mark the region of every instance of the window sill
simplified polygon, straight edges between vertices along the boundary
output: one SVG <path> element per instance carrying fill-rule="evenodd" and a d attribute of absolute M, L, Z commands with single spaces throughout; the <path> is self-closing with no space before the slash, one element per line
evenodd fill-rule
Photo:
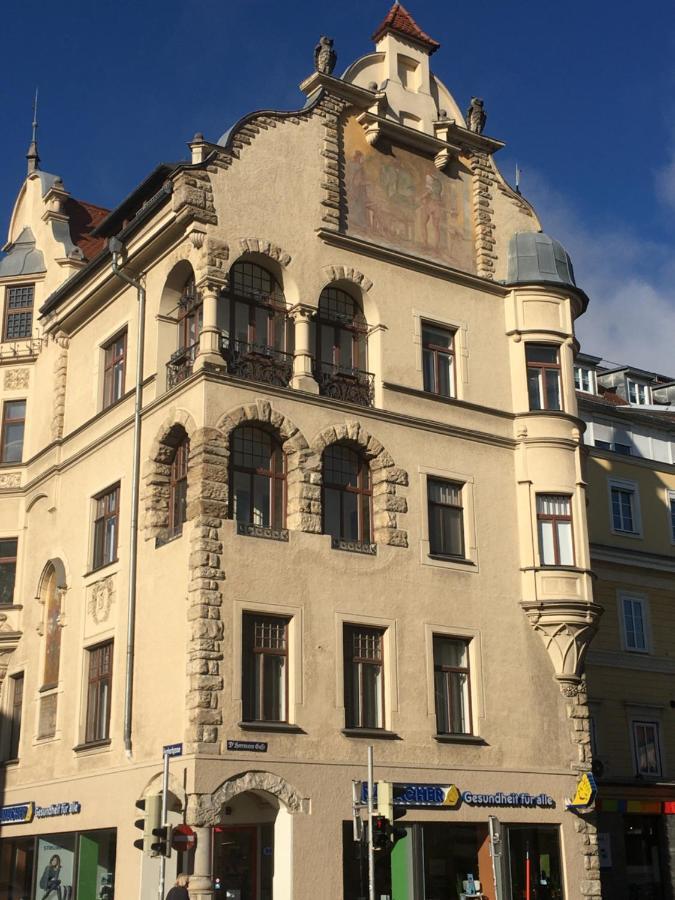
<path fill-rule="evenodd" d="M 342 551 L 357 553 L 361 555 L 366 555 L 373 556 L 377 555 L 377 544 L 339 538 L 331 537 L 331 549 Z"/>
<path fill-rule="evenodd" d="M 95 574 L 99 574 L 101 572 L 105 569 L 118 563 L 119 561 L 117 557 L 109 562 L 107 562 L 95 568 L 93 568 L 86 572 L 83 577 L 87 578 L 88 577 Z"/>
<path fill-rule="evenodd" d="M 280 722 L 250 721 L 240 721 L 237 726 L 244 731 L 277 733 L 300 734 L 307 734 L 304 730 L 296 725 Z"/>
<path fill-rule="evenodd" d="M 7 603 L 0 603 L 0 611 L 17 610 L 23 610 L 23 604 L 16 604 L 12 602 Z"/>
<path fill-rule="evenodd" d="M 476 565 L 474 561 L 465 557 L 461 557 L 444 554 L 433 553 L 429 553 L 428 556 L 430 559 L 470 566 L 474 566 Z"/>
<path fill-rule="evenodd" d="M 38 693 L 41 694 L 56 690 L 58 687 L 58 683 L 51 684 L 45 685 L 39 688 Z"/>
<path fill-rule="evenodd" d="M 236 533 L 241 536 L 266 539 L 282 542 L 289 542 L 289 533 L 288 529 L 279 529 L 266 526 L 259 526 L 236 521 Z"/>
<path fill-rule="evenodd" d="M 79 744 L 73 748 L 73 752 L 78 753 L 89 751 L 104 750 L 110 747 L 111 743 L 111 738 Z"/>
<path fill-rule="evenodd" d="M 162 547 L 175 541 L 183 536 L 183 532 L 181 528 L 181 531 L 174 534 L 169 535 L 160 537 L 156 537 L 155 542 L 155 549 Z"/>
<path fill-rule="evenodd" d="M 387 740 L 401 740 L 400 736 L 393 732 L 384 729 L 362 728 L 343 728 L 341 732 L 345 737 L 354 738 L 378 739 Z"/>
<path fill-rule="evenodd" d="M 0 768 L 7 768 L 16 767 L 20 762 L 19 758 L 15 758 L 9 759 L 0 762 Z"/>
<path fill-rule="evenodd" d="M 435 734 L 433 736 L 434 740 L 440 743 L 467 744 L 487 746 L 485 739 L 477 735 L 469 734 Z"/>

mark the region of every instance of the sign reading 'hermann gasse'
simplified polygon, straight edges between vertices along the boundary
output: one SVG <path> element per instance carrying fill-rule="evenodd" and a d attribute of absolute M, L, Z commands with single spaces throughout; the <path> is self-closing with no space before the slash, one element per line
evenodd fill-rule
<path fill-rule="evenodd" d="M 432 159 L 396 146 L 381 150 L 368 144 L 361 126 L 353 117 L 346 121 L 344 131 L 345 177 L 347 208 L 346 221 L 348 233 L 416 256 L 425 257 L 467 272 L 475 273 L 473 224 L 471 198 L 471 174 L 461 162 L 457 177 L 452 177 L 438 170 Z"/>

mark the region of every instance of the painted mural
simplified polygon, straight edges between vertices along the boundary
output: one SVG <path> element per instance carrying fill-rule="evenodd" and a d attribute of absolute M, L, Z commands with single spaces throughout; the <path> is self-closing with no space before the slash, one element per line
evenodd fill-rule
<path fill-rule="evenodd" d="M 470 174 L 464 170 L 458 177 L 449 177 L 435 167 L 433 160 L 399 147 L 390 147 L 385 152 L 369 145 L 361 127 L 354 117 L 345 122 L 344 136 L 346 197 L 347 201 L 346 226 L 350 234 L 416 255 L 428 258 L 465 271 L 475 272 L 474 243 L 470 189 Z"/>

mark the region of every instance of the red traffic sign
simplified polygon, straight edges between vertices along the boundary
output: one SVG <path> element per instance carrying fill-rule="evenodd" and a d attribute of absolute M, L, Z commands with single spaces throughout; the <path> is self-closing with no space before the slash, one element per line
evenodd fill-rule
<path fill-rule="evenodd" d="M 185 824 L 179 824 L 173 828 L 172 839 L 172 848 L 176 851 L 187 851 L 193 849 L 196 844 L 196 835 L 193 829 L 189 826 Z"/>

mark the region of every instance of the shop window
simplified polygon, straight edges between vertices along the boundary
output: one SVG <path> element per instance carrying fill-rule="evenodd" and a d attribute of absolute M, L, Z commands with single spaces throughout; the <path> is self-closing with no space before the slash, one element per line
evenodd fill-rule
<path fill-rule="evenodd" d="M 28 338 L 32 336 L 32 323 L 34 299 L 34 284 L 17 285 L 6 288 L 5 316 L 3 335 L 3 340 L 7 341 Z"/>
<path fill-rule="evenodd" d="M 127 342 L 127 333 L 126 329 L 103 346 L 104 360 L 103 410 L 118 402 L 124 396 L 125 386 L 125 377 Z"/>
<path fill-rule="evenodd" d="M 114 882 L 116 853 L 116 832 L 113 828 L 79 833 L 78 838 L 77 861 L 77 886 L 76 897 L 80 900 L 87 898 L 94 900 L 113 900 L 115 886 Z M 70 900 L 64 894 L 61 900 Z"/>
<path fill-rule="evenodd" d="M 245 614 L 243 626 L 243 715 L 245 721 L 288 722 L 288 619 L 275 616 Z"/>
<path fill-rule="evenodd" d="M 88 650 L 87 699 L 85 735 L 85 744 L 108 740 L 110 727 L 110 707 L 112 683 L 112 662 L 113 642 L 110 641 Z"/>
<path fill-rule="evenodd" d="M 633 482 L 614 481 L 610 482 L 610 495 L 612 528 L 614 532 L 635 535 L 639 534 L 641 529 L 638 488 Z"/>
<path fill-rule="evenodd" d="M 633 741 L 637 774 L 644 776 L 657 777 L 661 775 L 660 729 L 658 722 L 638 721 L 632 721 L 632 727 Z"/>
<path fill-rule="evenodd" d="M 507 825 L 510 878 L 513 899 L 527 897 L 526 886 L 529 881 L 531 900 L 560 900 L 564 898 L 561 866 L 559 829 L 555 827 L 524 827 Z"/>
<path fill-rule="evenodd" d="M 384 729 L 384 675 L 383 656 L 384 630 L 356 625 L 345 625 L 343 637 L 344 661 L 344 687 L 346 728 Z"/>
<path fill-rule="evenodd" d="M 563 495 L 547 494 L 538 494 L 536 498 L 540 564 L 555 566 L 573 566 L 575 559 L 574 555 L 571 504 L 571 497 Z"/>
<path fill-rule="evenodd" d="M 372 492 L 370 472 L 368 464 L 359 453 L 347 446 L 338 443 L 329 446 L 323 453 L 323 532 L 331 535 L 335 541 L 352 541 L 364 544 L 372 542 L 371 506 Z"/>
<path fill-rule="evenodd" d="M 285 527 L 285 513 L 286 477 L 285 458 L 282 448 L 274 436 L 259 428 L 243 426 L 234 430 L 231 452 L 231 517 L 241 524 L 281 529 Z"/>
<path fill-rule="evenodd" d="M 436 635 L 433 639 L 435 700 L 437 734 L 472 734 L 469 658 L 469 641 Z"/>
<path fill-rule="evenodd" d="M 0 900 L 27 900 L 33 896 L 32 885 L 33 879 L 35 852 L 35 837 L 8 838 L 4 837 L 0 840 Z M 41 893 L 38 900 L 42 900 Z"/>
<path fill-rule="evenodd" d="M 11 691 L 11 705 L 9 727 L 9 741 L 7 754 L 9 760 L 14 760 L 19 758 L 19 749 L 22 719 L 22 713 L 24 689 L 24 673 L 19 673 L 11 677 L 9 682 Z"/>
<path fill-rule="evenodd" d="M 455 384 L 455 350 L 454 345 L 455 335 L 453 331 L 428 323 L 422 322 L 423 382 L 425 391 L 447 397 L 454 397 L 456 393 Z"/>
<path fill-rule="evenodd" d="M 561 376 L 558 346 L 531 343 L 526 345 L 527 380 L 530 410 L 561 410 Z"/>
<path fill-rule="evenodd" d="M 23 455 L 26 405 L 26 400 L 5 401 L 3 408 L 2 434 L 0 445 L 0 462 L 5 463 L 21 463 Z"/>
<path fill-rule="evenodd" d="M 464 525 L 464 512 L 462 495 L 463 485 L 458 483 L 429 478 L 427 478 L 427 489 L 430 555 L 434 556 L 461 558 L 465 558 Z"/>
<path fill-rule="evenodd" d="M 169 489 L 169 512 L 168 531 L 170 537 L 179 535 L 187 518 L 187 500 L 189 445 L 189 438 L 185 434 L 175 449 L 174 456 L 170 466 Z"/>
<path fill-rule="evenodd" d="M 632 595 L 620 594 L 620 600 L 622 619 L 624 646 L 626 650 L 644 653 L 648 652 L 648 635 L 647 630 L 648 604 L 646 599 Z"/>
<path fill-rule="evenodd" d="M 14 595 L 16 571 L 17 543 L 17 538 L 0 539 L 0 605 L 12 605 L 14 601 Z"/>
<path fill-rule="evenodd" d="M 94 499 L 95 509 L 93 544 L 92 570 L 95 570 L 117 560 L 120 485 L 118 484 L 97 495 Z"/>

